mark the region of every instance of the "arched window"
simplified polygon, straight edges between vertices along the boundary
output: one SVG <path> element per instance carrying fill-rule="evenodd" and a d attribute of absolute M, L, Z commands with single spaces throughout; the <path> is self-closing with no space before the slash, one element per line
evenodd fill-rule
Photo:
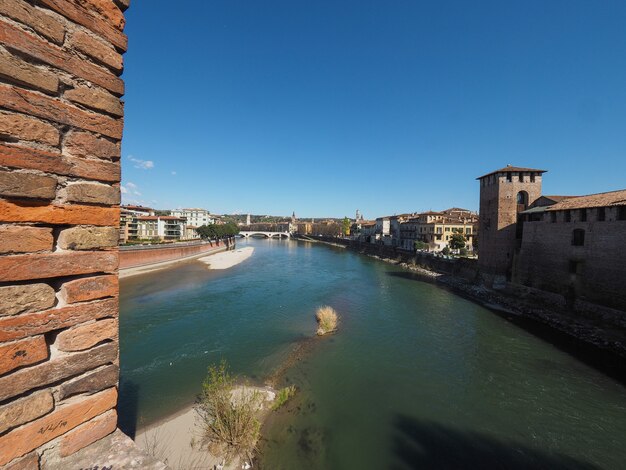
<path fill-rule="evenodd" d="M 584 245 L 585 235 L 585 230 L 581 229 L 574 229 L 572 233 L 572 239 L 571 244 L 574 246 L 582 246 Z"/>
<path fill-rule="evenodd" d="M 522 211 L 527 209 L 528 203 L 528 193 L 524 191 L 520 191 L 517 195 L 517 201 L 518 211 Z"/>

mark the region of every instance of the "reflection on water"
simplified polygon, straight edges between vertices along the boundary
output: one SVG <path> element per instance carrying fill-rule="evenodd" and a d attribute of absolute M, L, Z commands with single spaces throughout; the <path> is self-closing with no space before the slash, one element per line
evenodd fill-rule
<path fill-rule="evenodd" d="M 262 468 L 280 469 L 309 468 L 353 469 L 410 468 L 609 468 L 619 468 L 626 459 L 626 397 L 622 385 L 488 311 L 433 285 L 389 273 L 401 270 L 338 248 L 278 240 L 249 240 L 256 253 L 244 263 L 224 272 L 209 272 L 201 263 L 190 263 L 173 269 L 122 280 L 121 305 L 121 420 L 127 427 L 136 419 L 147 424 L 192 402 L 209 364 L 227 358 L 234 371 L 260 383 L 278 369 L 298 341 L 315 333 L 314 310 L 320 304 L 329 304 L 341 314 L 341 331 L 323 342 L 284 372 L 284 383 L 295 383 L 301 391 L 289 405 L 273 416 L 264 429 Z"/>

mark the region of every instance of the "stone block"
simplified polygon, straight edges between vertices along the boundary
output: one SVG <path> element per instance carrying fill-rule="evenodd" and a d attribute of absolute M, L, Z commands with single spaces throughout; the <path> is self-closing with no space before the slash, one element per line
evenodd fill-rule
<path fill-rule="evenodd" d="M 117 398 L 117 390 L 113 388 L 60 407 L 47 415 L 10 432 L 0 437 L 0 448 L 4 449 L 0 454 L 0 466 L 5 464 L 16 458 L 24 455 L 55 438 L 60 436 L 99 415 L 115 407 Z"/>
<path fill-rule="evenodd" d="M 28 26 L 41 35 L 60 45 L 63 43 L 65 35 L 65 28 L 59 21 L 43 10 L 38 9 L 21 0 L 0 0 L 0 13 L 16 21 Z"/>
<path fill-rule="evenodd" d="M 0 377 L 0 402 L 31 390 L 63 380 L 103 365 L 111 363 L 117 359 L 118 349 L 117 343 L 106 343 L 89 350 L 70 354 L 33 366 L 19 370 L 7 376 Z"/>
<path fill-rule="evenodd" d="M 0 257 L 0 282 L 40 279 L 102 272 L 109 273 L 114 272 L 118 265 L 118 252 L 56 252 L 54 253 L 38 253 L 19 255 L 13 255 Z"/>
<path fill-rule="evenodd" d="M 94 249 L 116 247 L 119 240 L 119 229 L 115 227 L 72 227 L 61 232 L 58 239 L 58 245 L 61 249 L 68 250 L 90 250 Z"/>
<path fill-rule="evenodd" d="M 59 87 L 59 80 L 55 75 L 44 69 L 28 63 L 13 55 L 4 49 L 0 48 L 0 76 L 4 77 L 14 82 L 43 91 L 49 94 L 53 94 L 57 92 Z"/>
<path fill-rule="evenodd" d="M 69 327 L 92 320 L 117 316 L 118 308 L 118 302 L 116 298 L 92 302 L 75 304 L 60 308 L 52 309 L 41 312 L 27 313 L 19 315 L 0 317 L 0 341 L 11 341 Z"/>
<path fill-rule="evenodd" d="M 75 176 L 87 179 L 110 182 L 120 182 L 120 166 L 118 162 L 112 162 L 75 158 L 68 155 L 63 155 L 57 151 L 48 151 L 0 143 L 0 165 L 14 168 L 39 170 L 62 175 Z"/>
<path fill-rule="evenodd" d="M 119 289 L 119 283 L 117 275 L 104 275 L 78 279 L 64 283 L 61 289 L 61 296 L 64 300 L 68 304 L 118 295 Z"/>
<path fill-rule="evenodd" d="M 49 390 L 37 392 L 30 395 L 6 404 L 0 407 L 0 435 L 10 429 L 21 425 L 43 416 L 53 409 L 54 405 L 53 395 Z"/>
<path fill-rule="evenodd" d="M 80 182 L 81 183 L 71 183 L 59 192 L 60 197 L 66 202 L 90 203 L 94 204 L 113 205 L 120 205 L 120 191 L 119 187 L 104 185 L 105 184 Z"/>
<path fill-rule="evenodd" d="M 44 336 L 37 336 L 14 342 L 0 344 L 0 375 L 4 374 L 20 367 L 37 363 L 48 358 L 48 348 Z"/>
<path fill-rule="evenodd" d="M 0 227 L 0 254 L 15 253 L 24 253 L 42 251 L 51 251 L 53 244 L 52 228 L 14 225 L 5 225 Z"/>
<path fill-rule="evenodd" d="M 0 287 L 0 317 L 44 310 L 53 307 L 56 301 L 55 292 L 53 288 L 47 284 L 41 283 L 32 284 Z"/>
<path fill-rule="evenodd" d="M 56 127 L 42 120 L 21 114 L 2 112 L 0 110 L 0 134 L 23 140 L 39 142 L 53 146 L 57 146 L 60 140 L 59 133 Z"/>
<path fill-rule="evenodd" d="M 79 351 L 87 349 L 107 339 L 117 339 L 118 335 L 118 322 L 114 317 L 94 322 L 75 326 L 59 333 L 54 344 L 60 351 Z"/>
<path fill-rule="evenodd" d="M 55 177 L 37 175 L 28 173 L 0 171 L 0 197 L 26 198 L 47 199 L 54 199 L 56 195 L 56 189 L 57 181 Z"/>
<path fill-rule="evenodd" d="M 71 396 L 82 393 L 93 393 L 110 387 L 117 386 L 119 378 L 119 368 L 116 364 L 111 364 L 85 374 L 68 382 L 63 383 L 59 389 L 59 399 L 62 400 Z"/>
<path fill-rule="evenodd" d="M 115 410 L 110 410 L 90 421 L 79 426 L 62 437 L 60 445 L 60 453 L 61 457 L 66 457 L 102 438 L 112 433 L 117 428 L 117 414 Z"/>
<path fill-rule="evenodd" d="M 118 73 L 122 71 L 123 65 L 123 59 L 121 54 L 120 54 L 112 47 L 84 32 L 79 30 L 73 33 L 70 42 L 71 46 L 101 63 L 111 68 Z"/>
<path fill-rule="evenodd" d="M 68 19 L 85 27 L 111 43 L 123 52 L 127 50 L 127 37 L 117 28 L 110 23 L 102 20 L 102 16 L 93 14 L 87 8 L 90 4 L 85 5 L 80 3 L 64 0 L 40 0 L 40 2 Z"/>
<path fill-rule="evenodd" d="M 64 98 L 92 109 L 99 111 L 103 111 L 118 117 L 122 117 L 124 112 L 122 103 L 119 98 L 107 92 L 95 88 L 81 87 L 76 87 L 76 88 L 68 90 L 63 94 Z"/>
<path fill-rule="evenodd" d="M 121 119 L 114 119 L 108 116 L 84 110 L 51 97 L 32 91 L 18 88 L 10 85 L 0 84 L 0 101 L 6 109 L 31 115 L 63 124 L 95 132 L 117 139 L 121 139 L 123 124 Z"/>
<path fill-rule="evenodd" d="M 24 222 L 69 225 L 76 225 L 80 224 L 102 226 L 114 226 L 119 224 L 119 219 L 120 209 L 116 208 L 96 207 L 76 204 L 72 205 L 44 205 L 27 201 L 8 201 L 0 199 L 0 222 Z"/>
<path fill-rule="evenodd" d="M 7 48 L 28 56 L 90 81 L 121 96 L 124 92 L 124 82 L 113 74 L 91 62 L 83 59 L 77 55 L 25 31 L 3 20 L 0 29 L 0 42 Z"/>
<path fill-rule="evenodd" d="M 119 159 L 121 154 L 120 142 L 116 143 L 88 132 L 76 131 L 66 134 L 63 144 L 63 148 L 64 152 L 79 157 L 96 157 L 106 159 Z"/>

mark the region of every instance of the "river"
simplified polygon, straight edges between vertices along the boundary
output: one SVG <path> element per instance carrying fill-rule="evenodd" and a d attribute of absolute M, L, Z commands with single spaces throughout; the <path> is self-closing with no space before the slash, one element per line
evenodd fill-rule
<path fill-rule="evenodd" d="M 226 358 L 233 372 L 259 384 L 284 363 L 295 346 L 315 334 L 314 310 L 323 303 L 333 306 L 342 317 L 338 334 L 309 343 L 305 356 L 285 373 L 281 382 L 297 384 L 298 394 L 288 405 L 273 415 L 263 430 L 262 469 L 511 468 L 592 468 L 621 469 L 626 465 L 626 390 L 623 385 L 486 309 L 432 284 L 418 281 L 400 268 L 335 247 L 301 242 L 255 239 L 238 242 L 238 246 L 254 246 L 254 256 L 227 271 L 209 271 L 201 262 L 190 262 L 175 268 L 122 280 L 120 302 L 120 347 L 121 363 L 120 424 L 127 430 L 147 425 L 191 404 L 210 365 Z"/>

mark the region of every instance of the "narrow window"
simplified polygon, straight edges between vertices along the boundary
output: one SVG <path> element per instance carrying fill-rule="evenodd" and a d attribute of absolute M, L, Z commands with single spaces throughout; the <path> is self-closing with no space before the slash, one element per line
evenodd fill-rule
<path fill-rule="evenodd" d="M 585 235 L 585 231 L 582 229 L 574 229 L 572 233 L 572 239 L 571 244 L 574 246 L 584 246 Z"/>
<path fill-rule="evenodd" d="M 512 182 L 512 172 L 511 174 L 510 172 L 506 174 L 507 182 Z"/>
<path fill-rule="evenodd" d="M 566 210 L 565 213 L 565 222 L 571 222 L 571 212 L 570 210 Z"/>
<path fill-rule="evenodd" d="M 617 220 L 622 221 L 626 221 L 626 206 L 619 206 L 617 209 Z"/>
<path fill-rule="evenodd" d="M 530 182 L 533 183 L 535 182 L 535 174 L 536 173 L 532 172 L 530 174 Z"/>
<path fill-rule="evenodd" d="M 569 263 L 569 272 L 572 274 L 578 274 L 580 270 L 581 263 L 578 261 L 570 260 Z"/>
<path fill-rule="evenodd" d="M 605 221 L 606 219 L 606 212 L 604 207 L 601 207 L 597 209 L 597 220 L 600 221 Z"/>
<path fill-rule="evenodd" d="M 580 209 L 580 221 L 585 222 L 587 221 L 587 210 L 583 208 L 584 209 Z"/>
<path fill-rule="evenodd" d="M 552 223 L 556 223 L 557 219 L 557 213 L 556 211 L 552 211 L 551 213 L 550 211 L 550 220 Z"/>
<path fill-rule="evenodd" d="M 519 180 L 520 182 L 524 182 L 524 173 L 519 173 Z"/>

